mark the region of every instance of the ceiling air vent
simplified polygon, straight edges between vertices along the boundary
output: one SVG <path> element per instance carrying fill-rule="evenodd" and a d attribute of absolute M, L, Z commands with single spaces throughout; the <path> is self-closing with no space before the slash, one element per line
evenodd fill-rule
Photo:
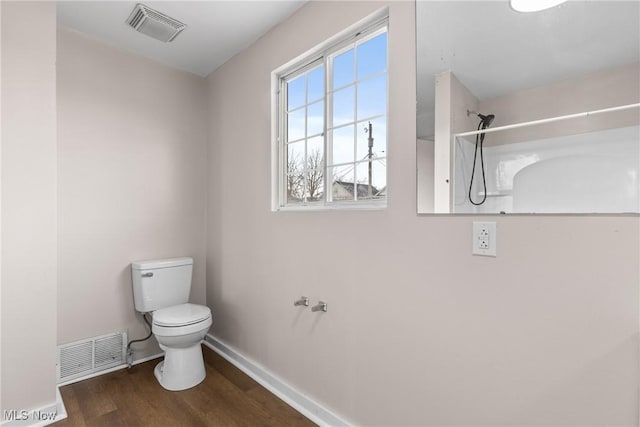
<path fill-rule="evenodd" d="M 178 34 L 186 28 L 186 25 L 176 20 L 146 6 L 142 4 L 137 4 L 126 22 L 137 31 L 158 40 L 165 42 L 170 42 L 176 38 Z"/>

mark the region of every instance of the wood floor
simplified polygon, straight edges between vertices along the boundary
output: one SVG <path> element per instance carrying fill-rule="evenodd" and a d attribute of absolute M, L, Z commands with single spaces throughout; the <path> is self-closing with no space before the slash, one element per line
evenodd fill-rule
<path fill-rule="evenodd" d="M 69 426 L 264 426 L 314 426 L 314 424 L 207 347 L 203 346 L 207 376 L 204 382 L 191 389 L 178 392 L 167 391 L 158 384 L 152 371 L 160 359 L 133 366 L 130 370 L 125 369 L 62 387 L 60 391 L 69 417 L 55 424 L 56 427 Z"/>

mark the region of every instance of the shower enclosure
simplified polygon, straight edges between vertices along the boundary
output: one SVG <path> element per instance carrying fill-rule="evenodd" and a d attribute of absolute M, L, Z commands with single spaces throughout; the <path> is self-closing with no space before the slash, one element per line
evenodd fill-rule
<path fill-rule="evenodd" d="M 640 127 L 636 124 L 620 127 L 616 125 L 623 113 L 640 116 L 640 103 L 508 125 L 482 130 L 454 134 L 452 142 L 453 156 L 451 213 L 636 213 L 640 212 Z M 478 135 L 484 135 L 484 146 L 476 148 Z M 474 169 L 474 156 L 476 160 L 475 174 Z"/>

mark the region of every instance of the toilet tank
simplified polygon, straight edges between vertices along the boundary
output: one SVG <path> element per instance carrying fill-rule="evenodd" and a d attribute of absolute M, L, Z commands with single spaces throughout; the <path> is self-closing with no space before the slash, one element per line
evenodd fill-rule
<path fill-rule="evenodd" d="M 136 261 L 131 264 L 132 283 L 133 289 L 135 309 L 140 312 L 149 312 L 163 308 L 188 302 L 189 298 L 192 274 L 193 258 L 183 257 L 182 258 Z"/>

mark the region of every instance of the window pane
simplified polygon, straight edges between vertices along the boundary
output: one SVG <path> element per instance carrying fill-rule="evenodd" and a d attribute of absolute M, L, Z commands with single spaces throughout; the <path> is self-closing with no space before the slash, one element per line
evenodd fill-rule
<path fill-rule="evenodd" d="M 373 185 L 378 189 L 377 198 L 386 198 L 387 192 L 387 166 L 386 159 L 381 159 L 373 162 Z"/>
<path fill-rule="evenodd" d="M 368 79 L 358 84 L 357 107 L 357 114 L 358 120 L 377 115 L 386 113 L 386 95 L 387 91 L 386 84 L 386 72 L 374 78 Z"/>
<path fill-rule="evenodd" d="M 372 178 L 371 183 L 371 192 L 369 192 L 369 162 L 367 161 L 357 164 L 356 169 L 356 179 L 359 184 L 357 189 L 358 193 L 358 199 L 377 199 L 386 197 L 386 160 L 372 160 L 371 165 Z"/>
<path fill-rule="evenodd" d="M 307 170 L 306 174 L 307 182 L 307 200 L 311 202 L 323 200 L 324 196 L 324 178 L 323 167 L 318 169 L 313 169 Z"/>
<path fill-rule="evenodd" d="M 287 140 L 292 141 L 304 138 L 305 134 L 305 108 L 302 108 L 288 114 L 287 119 L 288 129 Z"/>
<path fill-rule="evenodd" d="M 324 138 L 320 136 L 312 138 L 307 141 L 307 155 L 306 168 L 309 169 L 316 169 L 314 168 L 322 169 L 324 164 Z"/>
<path fill-rule="evenodd" d="M 308 92 L 308 101 L 309 103 L 324 97 L 324 68 L 325 67 L 321 66 L 309 72 L 307 76 Z"/>
<path fill-rule="evenodd" d="M 354 80 L 354 53 L 353 48 L 337 56 L 333 60 L 333 90 L 353 82 Z"/>
<path fill-rule="evenodd" d="M 320 134 L 323 132 L 324 124 L 324 101 L 320 101 L 315 103 L 308 106 L 307 113 L 307 136 L 311 136 Z"/>
<path fill-rule="evenodd" d="M 288 203 L 299 203 L 304 201 L 305 186 L 304 177 L 305 147 L 305 140 L 286 145 L 288 157 L 287 160 L 287 199 Z"/>
<path fill-rule="evenodd" d="M 386 48 L 387 40 L 387 34 L 383 33 L 357 47 L 357 55 L 358 59 L 357 63 L 358 71 L 358 79 L 363 78 L 375 72 L 383 70 L 386 68 L 387 60 L 387 52 Z"/>
<path fill-rule="evenodd" d="M 287 172 L 289 175 L 293 174 L 297 174 L 301 173 L 304 167 L 305 157 L 305 140 L 301 141 L 290 144 L 287 145 Z"/>
<path fill-rule="evenodd" d="M 332 198 L 334 201 L 347 200 L 354 200 L 354 169 L 352 164 L 348 166 L 344 166 L 329 168 L 332 186 Z"/>
<path fill-rule="evenodd" d="M 305 75 L 302 75 L 291 81 L 287 82 L 287 93 L 288 97 L 287 102 L 287 109 L 291 110 L 298 107 L 303 105 L 305 102 Z"/>
<path fill-rule="evenodd" d="M 333 127 L 355 121 L 354 120 L 354 110 L 355 106 L 354 91 L 354 87 L 352 86 L 333 93 L 332 100 L 333 98 Z"/>
<path fill-rule="evenodd" d="M 351 125 L 339 128 L 332 131 L 332 155 L 333 155 L 331 164 L 340 164 L 354 161 L 354 125 Z"/>
<path fill-rule="evenodd" d="M 304 182 L 303 175 L 299 174 L 295 174 L 291 175 L 287 175 L 287 203 L 299 203 L 304 202 Z"/>
<path fill-rule="evenodd" d="M 324 154 L 323 137 L 315 137 L 307 141 L 306 179 L 307 177 L 307 197 L 309 201 L 318 201 L 324 199 Z"/>
<path fill-rule="evenodd" d="M 387 144 L 386 137 L 386 117 L 381 117 L 371 121 L 372 127 L 373 146 L 372 150 L 375 157 L 386 157 Z M 365 132 L 365 128 L 368 129 L 368 121 L 358 123 L 357 134 L 357 160 L 365 160 L 368 155 L 368 140 L 369 136 L 368 132 Z"/>

